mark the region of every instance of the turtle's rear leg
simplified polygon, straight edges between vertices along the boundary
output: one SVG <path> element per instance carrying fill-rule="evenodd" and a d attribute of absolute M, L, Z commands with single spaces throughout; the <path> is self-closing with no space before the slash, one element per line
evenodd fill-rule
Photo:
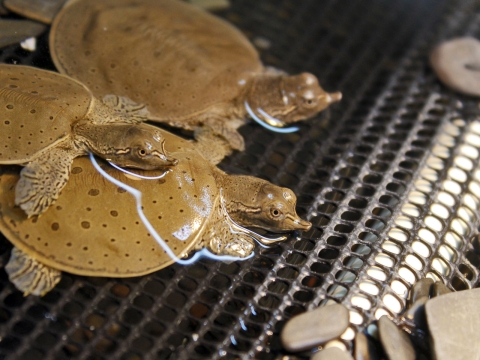
<path fill-rule="evenodd" d="M 29 217 L 43 213 L 58 197 L 60 192 L 66 184 L 70 174 L 71 165 L 74 158 L 80 154 L 66 147 L 57 146 L 43 151 L 38 157 L 23 168 L 20 174 L 20 178 L 16 186 L 15 197 L 15 204 L 20 206 L 26 213 Z"/>
<path fill-rule="evenodd" d="M 200 126 L 195 128 L 194 132 L 194 136 L 197 141 L 196 148 L 203 156 L 206 159 L 215 165 L 219 163 L 226 156 L 231 155 L 232 149 L 229 144 L 224 138 L 220 136 L 215 134 L 211 127 L 205 126 Z"/>
<path fill-rule="evenodd" d="M 44 265 L 24 253 L 15 247 L 13 247 L 11 254 L 10 259 L 5 268 L 11 282 L 15 285 L 17 289 L 23 292 L 24 296 L 26 296 L 30 294 L 40 296 L 44 295 L 54 288 L 61 278 L 61 272 L 57 270 Z"/>

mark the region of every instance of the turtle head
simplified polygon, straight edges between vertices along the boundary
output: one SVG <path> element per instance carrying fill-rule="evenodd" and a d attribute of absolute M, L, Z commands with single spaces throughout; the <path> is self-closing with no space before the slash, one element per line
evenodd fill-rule
<path fill-rule="evenodd" d="M 268 231 L 277 232 L 285 232 L 297 230 L 308 231 L 311 227 L 311 223 L 300 218 L 297 214 L 295 209 L 296 203 L 296 197 L 292 190 L 274 185 L 270 183 L 265 183 L 258 194 L 256 200 L 257 206 L 261 208 L 261 212 L 257 213 L 252 216 L 252 220 L 255 224 L 254 226 L 260 227 Z"/>
<path fill-rule="evenodd" d="M 227 211 L 233 220 L 244 227 L 250 227 L 259 228 L 276 233 L 293 231 L 296 230 L 307 231 L 311 228 L 311 223 L 300 218 L 297 214 L 295 209 L 296 203 L 296 197 L 292 190 L 274 185 L 268 181 L 249 176 L 237 175 L 227 176 L 231 180 L 225 188 L 225 199 L 227 202 Z"/>
<path fill-rule="evenodd" d="M 118 141 L 117 144 L 113 144 L 114 152 L 108 155 L 108 160 L 122 167 L 127 167 L 148 170 L 154 170 L 174 166 L 179 162 L 175 158 L 169 157 L 165 149 L 165 139 L 159 130 L 153 127 L 144 125 L 127 125 L 125 129 L 122 131 L 122 135 L 117 137 Z"/>
<path fill-rule="evenodd" d="M 247 100 L 249 107 L 261 118 L 266 122 L 273 126 L 281 127 L 287 124 L 310 118 L 326 108 L 331 104 L 340 100 L 342 96 L 341 92 L 328 93 L 322 89 L 316 77 L 310 73 L 302 73 L 302 74 L 291 76 L 284 75 L 259 77 L 254 83 Z"/>

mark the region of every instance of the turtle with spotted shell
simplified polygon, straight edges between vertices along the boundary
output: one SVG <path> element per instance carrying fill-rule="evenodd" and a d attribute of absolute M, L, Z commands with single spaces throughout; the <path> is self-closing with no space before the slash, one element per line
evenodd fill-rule
<path fill-rule="evenodd" d="M 0 167 L 0 230 L 15 246 L 6 269 L 11 281 L 25 294 L 41 295 L 53 288 L 60 278 L 60 271 L 89 276 L 132 277 L 147 274 L 166 267 L 175 261 L 159 245 L 142 221 L 137 212 L 137 204 L 133 196 L 120 187 L 105 179 L 92 165 L 88 158 L 82 157 L 74 160 L 71 178 L 65 187 L 59 200 L 38 219 L 27 218 L 15 204 L 13 189 L 20 176 L 16 167 Z M 144 180 L 121 172 L 105 164 L 100 165 L 107 174 L 143 192 L 141 207 L 149 222 L 178 258 L 183 258 L 191 252 L 205 247 L 215 254 L 245 258 L 254 251 L 254 238 L 267 246 L 271 242 L 286 240 L 285 236 L 273 239 L 261 236 L 246 228 L 259 228 L 278 233 L 310 229 L 311 223 L 300 218 L 295 212 L 296 196 L 290 189 L 279 187 L 265 180 L 250 176 L 225 174 L 202 156 L 193 143 L 165 131 L 166 150 L 180 161 L 167 176 L 158 180 Z M 148 171 L 139 174 L 148 175 Z"/>
<path fill-rule="evenodd" d="M 341 93 L 328 93 L 323 90 L 314 74 L 306 73 L 290 76 L 281 71 L 263 66 L 257 51 L 243 34 L 229 23 L 198 8 L 177 0 L 75 0 L 66 4 L 54 20 L 50 35 L 50 52 L 58 70 L 87 84 L 97 96 L 114 93 L 146 104 L 150 111 L 150 120 L 195 131 L 196 139 L 206 146 L 215 147 L 219 155 L 211 160 L 217 163 L 234 149 L 244 150 L 244 140 L 237 130 L 248 116 L 279 131 L 291 131 L 284 127 L 294 122 L 310 118 L 341 98 Z M 202 131 L 202 126 L 209 126 L 214 132 Z"/>
<path fill-rule="evenodd" d="M 145 107 L 126 98 L 108 94 L 102 101 L 98 101 L 84 85 L 73 79 L 61 74 L 25 66 L 1 64 L 0 72 L 0 164 L 20 164 L 24 166 L 16 188 L 16 203 L 30 216 L 42 214 L 58 197 L 69 177 L 71 165 L 74 158 L 91 152 L 120 166 L 137 168 L 148 170 L 169 168 L 177 163 L 175 159 L 168 157 L 164 149 L 164 139 L 161 131 L 156 127 L 141 123 L 147 119 L 148 113 Z"/>

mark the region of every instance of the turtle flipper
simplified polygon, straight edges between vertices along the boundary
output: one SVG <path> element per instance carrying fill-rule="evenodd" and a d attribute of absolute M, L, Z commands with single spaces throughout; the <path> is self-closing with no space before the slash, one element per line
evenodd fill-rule
<path fill-rule="evenodd" d="M 216 165 L 226 156 L 231 154 L 232 150 L 228 142 L 224 138 L 220 136 L 215 134 L 211 128 L 207 126 L 200 126 L 195 128 L 194 132 L 194 136 L 197 141 L 196 148 L 203 156 L 206 159 L 214 165 Z"/>
<path fill-rule="evenodd" d="M 130 99 L 126 97 L 109 94 L 104 96 L 102 100 L 103 103 L 114 110 L 122 117 L 122 121 L 130 123 L 139 123 L 148 120 L 150 113 L 147 109 L 145 105 L 137 103 Z"/>
<path fill-rule="evenodd" d="M 236 129 L 236 128 L 244 123 L 239 121 L 234 120 L 226 121 L 223 119 L 210 118 L 203 123 L 211 128 L 212 128 L 213 132 L 218 135 L 223 137 L 228 143 L 231 148 L 235 150 L 242 151 L 245 149 L 244 139 Z"/>
<path fill-rule="evenodd" d="M 208 249 L 218 255 L 227 255 L 234 256 L 242 258 L 249 256 L 253 251 L 255 246 L 253 240 L 248 236 L 244 234 L 236 234 L 230 233 L 228 237 L 213 237 L 207 244 Z"/>
<path fill-rule="evenodd" d="M 61 272 L 57 270 L 44 265 L 21 251 L 18 248 L 14 247 L 11 253 L 10 259 L 5 268 L 11 282 L 15 285 L 17 289 L 23 292 L 24 296 L 31 294 L 33 295 L 42 296 L 54 288 L 61 278 Z"/>
<path fill-rule="evenodd" d="M 43 213 L 58 197 L 61 191 L 66 184 L 70 174 L 71 166 L 74 158 L 81 154 L 77 152 L 58 146 L 43 151 L 38 157 L 23 168 L 20 174 L 20 178 L 16 186 L 15 193 L 15 204 L 21 207 L 29 217 Z"/>

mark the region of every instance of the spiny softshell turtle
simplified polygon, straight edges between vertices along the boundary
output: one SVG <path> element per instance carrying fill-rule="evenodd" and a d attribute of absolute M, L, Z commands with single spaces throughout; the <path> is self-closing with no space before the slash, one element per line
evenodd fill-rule
<path fill-rule="evenodd" d="M 55 18 L 50 35 L 50 48 L 53 60 L 59 71 L 78 79 L 87 84 L 98 97 L 112 92 L 148 105 L 151 120 L 191 130 L 205 124 L 214 129 L 215 140 L 227 142 L 229 152 L 233 149 L 244 150 L 244 141 L 236 129 L 244 124 L 247 115 L 278 128 L 290 123 L 310 118 L 341 98 L 341 93 L 327 94 L 320 86 L 316 77 L 308 72 L 290 77 L 281 71 L 264 67 L 256 50 L 241 32 L 228 23 L 200 9 L 176 0 L 76 0 L 66 5 Z M 209 144 L 213 138 L 204 138 L 205 132 L 197 132 L 197 140 Z"/>
<path fill-rule="evenodd" d="M 16 190 L 16 202 L 29 216 L 41 214 L 56 199 L 68 180 L 73 158 L 92 152 L 120 166 L 138 168 L 148 170 L 165 168 L 176 164 L 176 160 L 166 156 L 164 149 L 164 139 L 160 130 L 153 126 L 141 124 L 149 113 L 144 106 L 135 103 L 128 99 L 110 95 L 106 96 L 102 102 L 98 101 L 86 87 L 77 81 L 60 74 L 31 67 L 1 64 L 0 71 L 0 164 L 24 164 Z"/>
<path fill-rule="evenodd" d="M 88 276 L 131 277 L 151 273 L 174 262 L 159 246 L 139 218 L 134 198 L 123 189 L 106 180 L 93 167 L 86 157 L 74 159 L 71 179 L 65 187 L 58 202 L 37 219 L 29 219 L 15 206 L 13 188 L 18 178 L 18 171 L 13 167 L 0 167 L 0 230 L 17 248 L 6 268 L 12 282 L 25 293 L 43 294 L 54 286 L 60 275 L 59 270 Z M 141 206 L 146 217 L 177 257 L 182 257 L 192 250 L 206 247 L 215 254 L 227 254 L 243 258 L 252 253 L 254 246 L 251 233 L 239 230 L 232 221 L 243 226 L 261 228 L 274 232 L 286 232 L 296 230 L 308 230 L 312 224 L 299 218 L 295 211 L 296 197 L 290 189 L 278 187 L 264 180 L 250 176 L 228 175 L 214 166 L 200 155 L 192 143 L 165 131 L 166 149 L 180 162 L 161 180 L 142 180 L 128 177 L 105 164 L 103 168 L 108 174 L 143 193 Z"/>

